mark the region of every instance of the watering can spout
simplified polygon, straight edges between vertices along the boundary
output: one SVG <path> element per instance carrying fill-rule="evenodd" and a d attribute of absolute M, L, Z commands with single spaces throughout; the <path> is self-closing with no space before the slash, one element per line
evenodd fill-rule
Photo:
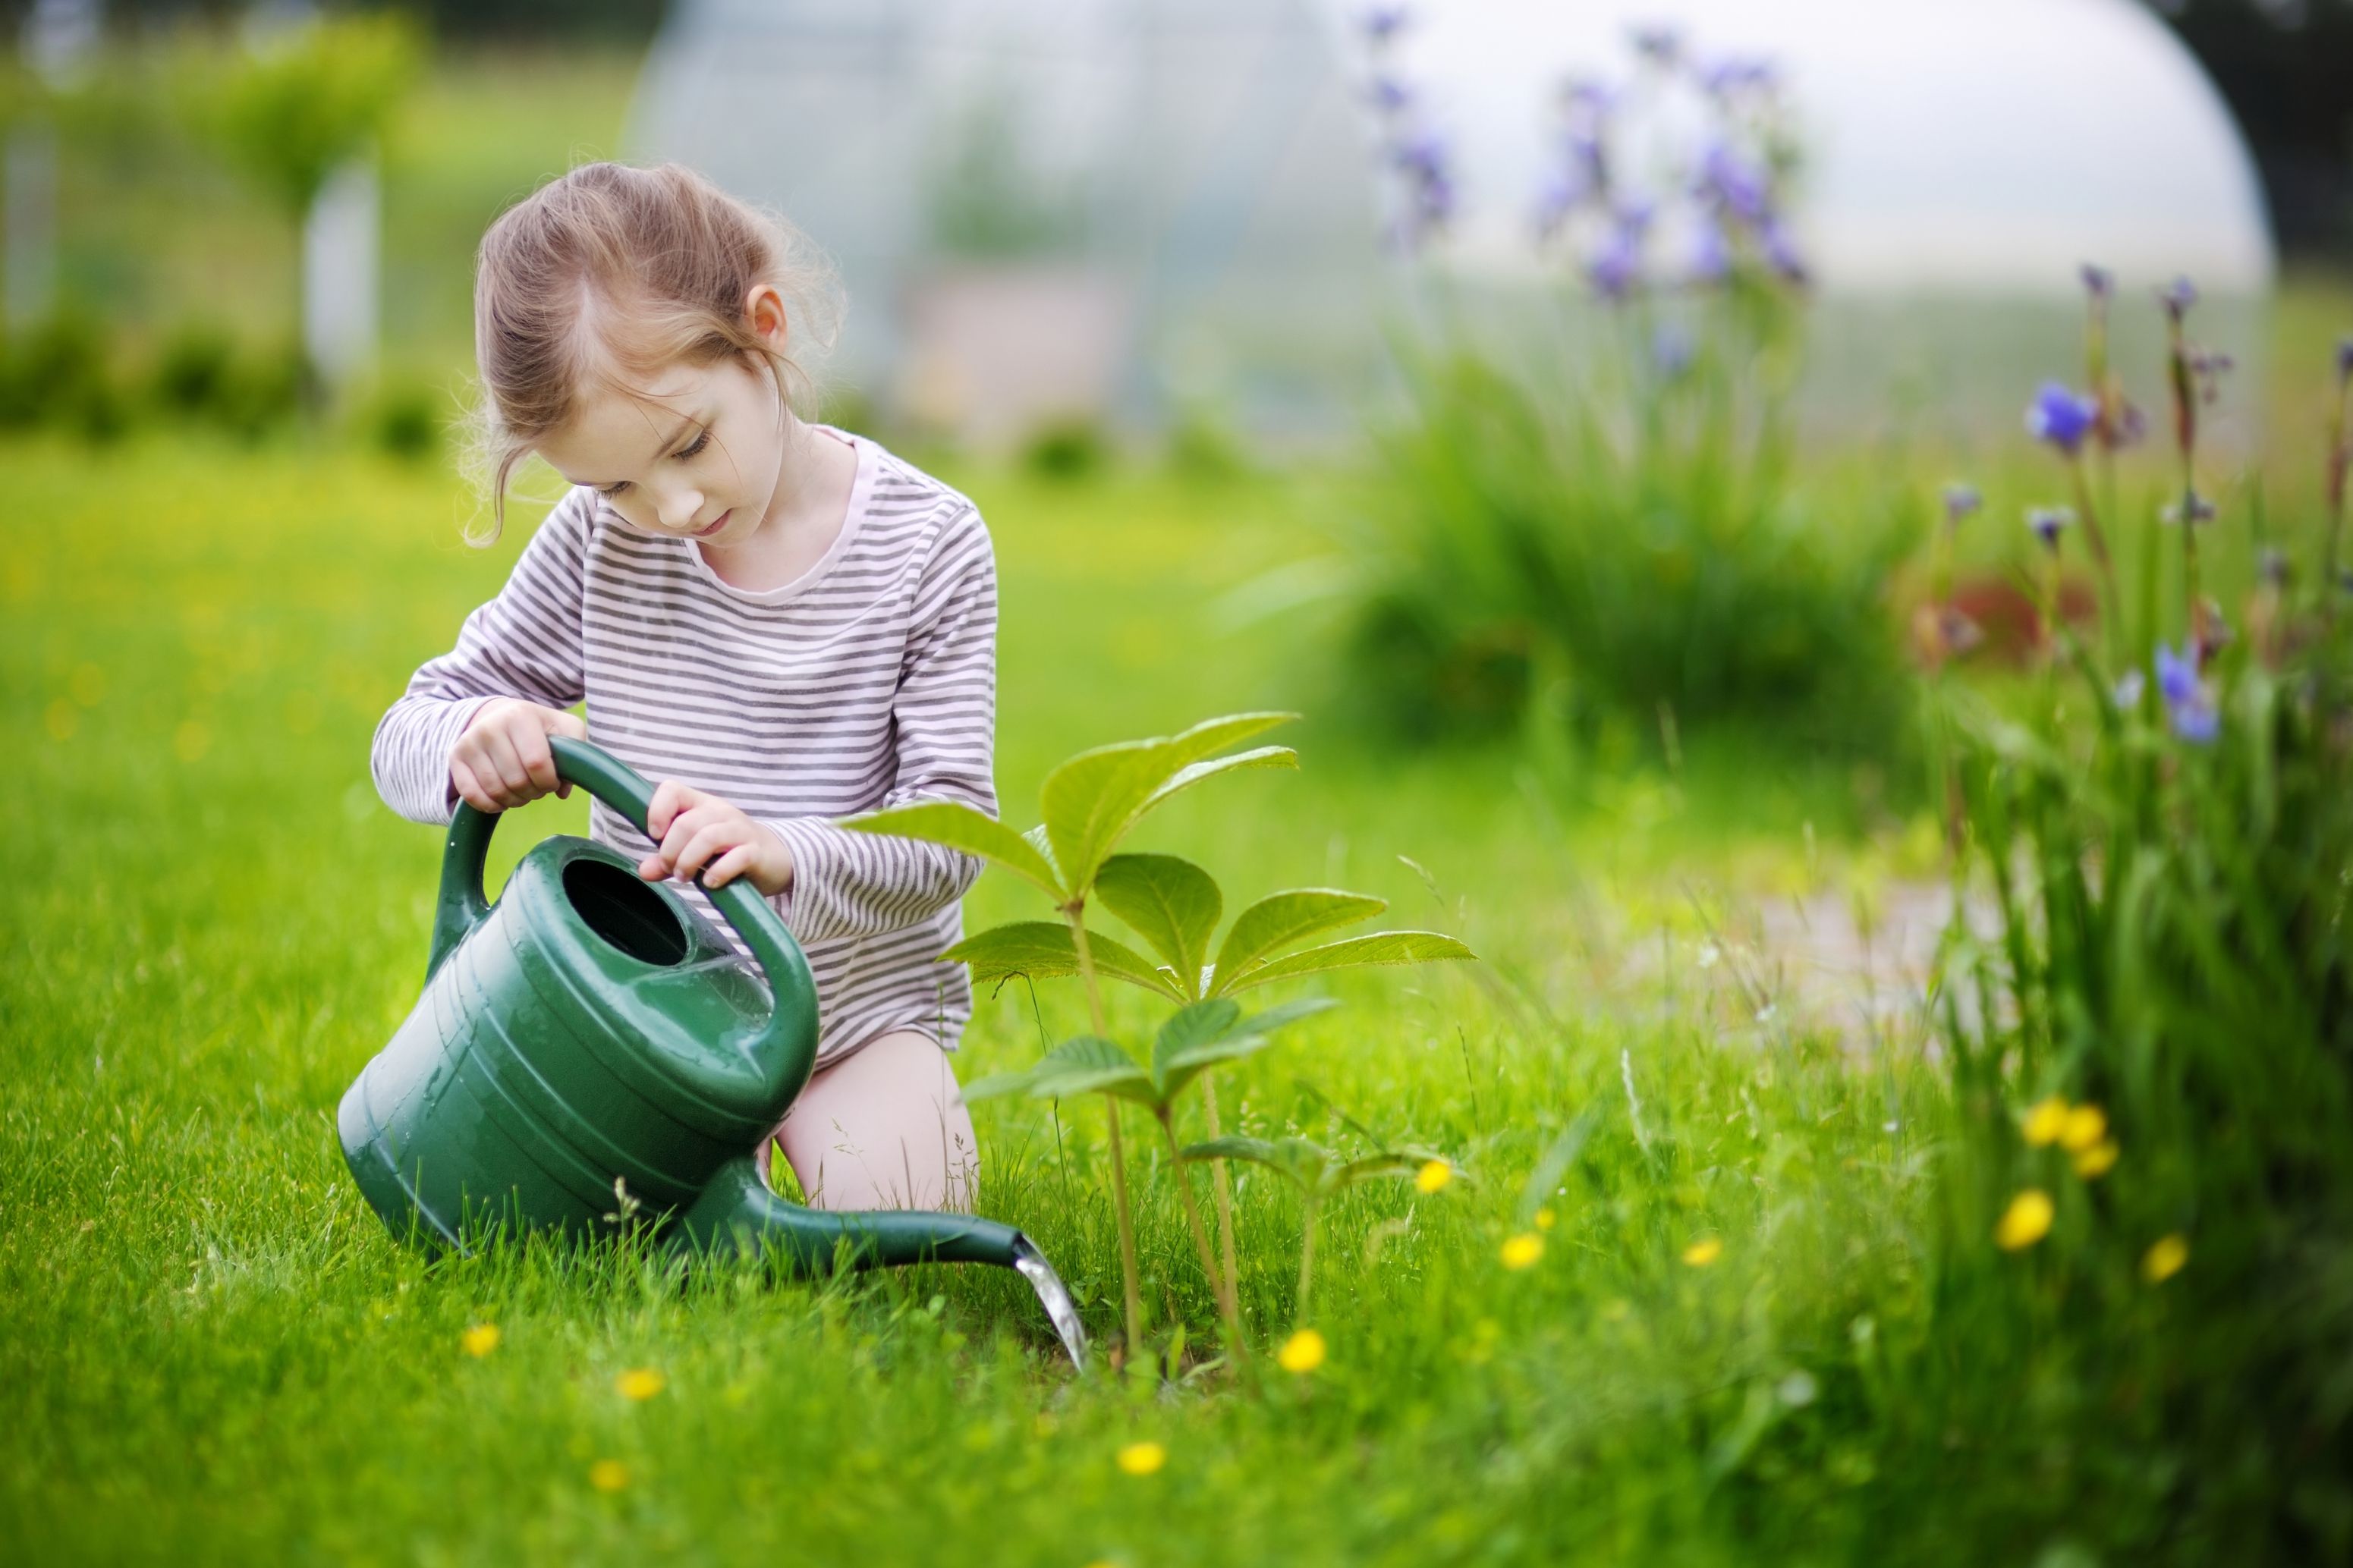
<path fill-rule="evenodd" d="M 750 1154 L 731 1159 L 716 1172 L 697 1200 L 672 1223 L 670 1246 L 691 1252 L 754 1257 L 773 1249 L 797 1273 L 822 1276 L 840 1267 L 859 1269 L 927 1262 L 980 1263 L 1015 1268 L 1032 1285 L 1073 1363 L 1084 1367 L 1084 1341 L 1070 1293 L 1039 1250 L 1018 1228 L 972 1215 L 919 1211 L 821 1212 L 782 1199 L 765 1185 Z"/>

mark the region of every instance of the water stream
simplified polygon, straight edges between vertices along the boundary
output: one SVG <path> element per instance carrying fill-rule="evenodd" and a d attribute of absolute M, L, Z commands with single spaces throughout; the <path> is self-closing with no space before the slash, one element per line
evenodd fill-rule
<path fill-rule="evenodd" d="M 1085 1339 L 1075 1305 L 1066 1287 L 1049 1262 L 1026 1236 L 1018 1236 L 1013 1245 L 1013 1267 L 1030 1282 L 1076 1369 L 1085 1371 Z"/>

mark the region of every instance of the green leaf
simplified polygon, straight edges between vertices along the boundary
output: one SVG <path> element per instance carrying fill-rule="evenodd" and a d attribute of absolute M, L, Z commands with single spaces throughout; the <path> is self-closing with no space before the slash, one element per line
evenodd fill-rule
<path fill-rule="evenodd" d="M 1060 902 L 1066 900 L 1051 863 L 1019 834 L 966 804 L 952 802 L 928 802 L 843 820 L 838 825 L 848 829 L 884 836 L 903 837 L 939 844 L 983 858 L 1030 880 Z"/>
<path fill-rule="evenodd" d="M 1425 1160 L 1401 1151 L 1382 1151 L 1376 1153 L 1329 1167 L 1322 1189 L 1327 1193 L 1336 1192 L 1369 1180 L 1389 1177 L 1409 1177 L 1417 1174 Z"/>
<path fill-rule="evenodd" d="M 1411 963 L 1453 960 L 1475 960 L 1477 955 L 1458 939 L 1440 933 L 1410 931 L 1377 932 L 1348 939 L 1290 954 L 1251 970 L 1229 985 L 1221 975 L 1214 990 L 1222 994 L 1276 981 L 1343 968 Z"/>
<path fill-rule="evenodd" d="M 1020 921 L 996 927 L 967 938 L 938 955 L 941 961 L 968 963 L 976 985 L 1020 974 L 1033 980 L 1067 977 L 1080 973 L 1071 926 L 1060 921 Z M 1090 954 L 1099 975 L 1122 980 L 1180 1002 L 1187 999 L 1163 970 L 1114 939 L 1091 929 L 1088 933 Z"/>
<path fill-rule="evenodd" d="M 967 1103 L 1026 1092 L 1032 1086 L 1035 1069 L 1019 1069 L 987 1075 L 962 1087 L 961 1093 Z"/>
<path fill-rule="evenodd" d="M 1279 1173 L 1307 1194 L 1315 1195 L 1332 1160 L 1329 1152 L 1311 1140 L 1293 1135 L 1271 1142 L 1249 1137 L 1229 1136 L 1187 1145 L 1180 1152 L 1181 1159 L 1201 1161 L 1227 1158 L 1261 1164 Z"/>
<path fill-rule="evenodd" d="M 1252 966 L 1277 952 L 1314 935 L 1366 920 L 1387 910 L 1387 903 L 1379 898 L 1334 889 L 1310 889 L 1278 892 L 1248 907 L 1237 916 L 1219 951 L 1211 989 L 1213 995 L 1231 991 Z"/>
<path fill-rule="evenodd" d="M 1172 969 L 1188 993 L 1198 990 L 1209 940 L 1222 913 L 1222 893 L 1210 875 L 1194 863 L 1174 856 L 1153 854 L 1121 854 L 1107 858 L 1098 873 L 1094 890 L 1104 905 L 1136 931 Z"/>
<path fill-rule="evenodd" d="M 1274 1031 L 1299 1018 L 1338 1005 L 1328 998 L 1312 998 L 1287 1004 L 1248 1017 L 1240 1017 L 1239 1005 L 1228 999 L 1220 998 L 1192 1004 L 1171 1017 L 1158 1033 L 1153 1055 L 1152 1078 L 1163 1100 L 1172 1099 L 1208 1067 L 1266 1048 Z"/>
<path fill-rule="evenodd" d="M 1045 827 L 1071 896 L 1082 896 L 1092 885 L 1097 869 L 1165 784 L 1190 764 L 1297 715 L 1260 712 L 1207 721 L 1176 736 L 1121 742 L 1080 753 L 1050 773 L 1041 792 Z"/>
<path fill-rule="evenodd" d="M 1082 1093 L 1100 1092 L 1153 1106 L 1157 1103 L 1150 1076 L 1119 1044 L 1098 1037 L 1082 1035 L 1061 1044 L 1041 1059 L 1029 1074 L 1029 1093 L 1036 1098 L 1066 1098 Z"/>
<path fill-rule="evenodd" d="M 1297 752 L 1291 747 L 1267 746 L 1221 758 L 1193 763 L 1179 770 L 1149 795 L 1137 814 L 1138 818 L 1155 809 L 1175 795 L 1204 780 L 1227 772 L 1260 768 L 1297 768 Z"/>

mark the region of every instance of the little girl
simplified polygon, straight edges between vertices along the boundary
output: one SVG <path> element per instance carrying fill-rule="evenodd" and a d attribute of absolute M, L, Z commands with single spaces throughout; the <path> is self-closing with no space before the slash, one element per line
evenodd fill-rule
<path fill-rule="evenodd" d="M 990 540 L 972 502 L 863 437 L 798 418 L 787 386 L 806 394 L 807 353 L 821 346 L 828 275 L 787 226 L 730 197 L 689 169 L 591 163 L 549 184 L 496 220 L 480 247 L 475 318 L 483 401 L 476 417 L 497 521 L 512 468 L 534 450 L 572 485 L 524 549 L 501 593 L 467 617 L 454 650 L 423 665 L 375 731 L 371 765 L 385 801 L 412 821 L 448 823 L 459 799 L 492 813 L 559 790 L 547 736 L 589 737 L 657 782 L 646 837 L 599 802 L 591 805 L 591 837 L 638 856 L 645 879 L 751 879 L 806 950 L 818 992 L 820 1035 L 815 1073 L 775 1135 L 810 1201 L 830 1208 L 968 1206 L 978 1162 L 972 1125 L 947 1058 L 972 1007 L 964 969 L 934 958 L 960 937 L 960 901 L 980 862 L 937 846 L 844 831 L 831 818 L 923 800 L 961 801 L 996 816 L 992 767 L 997 596 Z"/>

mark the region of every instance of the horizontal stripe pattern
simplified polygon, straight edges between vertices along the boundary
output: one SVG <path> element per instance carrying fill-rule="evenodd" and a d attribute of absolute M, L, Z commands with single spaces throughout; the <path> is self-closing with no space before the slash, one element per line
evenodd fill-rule
<path fill-rule="evenodd" d="M 854 437 L 859 468 L 841 538 L 802 579 L 763 594 L 720 583 L 690 541 L 654 538 L 629 529 L 590 487 L 575 488 L 541 524 L 498 596 L 468 616 L 453 650 L 423 665 L 377 727 L 371 762 L 379 794 L 405 818 L 446 825 L 455 807 L 448 755 L 476 710 L 497 696 L 566 709 L 586 700 L 591 737 L 653 781 L 674 778 L 729 800 L 777 834 L 793 856 L 794 886 L 773 902 L 807 952 L 819 994 L 821 1066 L 892 1030 L 917 1029 L 953 1050 L 973 1005 L 965 969 L 934 958 L 961 937 L 960 902 L 981 862 L 942 847 L 848 831 L 835 818 L 923 801 L 963 802 L 996 817 L 993 763 L 997 587 L 990 538 L 970 500 L 862 437 Z M 591 804 L 591 837 L 637 856 L 650 843 L 603 803 Z M 726 930 L 698 889 L 678 889 Z"/>

